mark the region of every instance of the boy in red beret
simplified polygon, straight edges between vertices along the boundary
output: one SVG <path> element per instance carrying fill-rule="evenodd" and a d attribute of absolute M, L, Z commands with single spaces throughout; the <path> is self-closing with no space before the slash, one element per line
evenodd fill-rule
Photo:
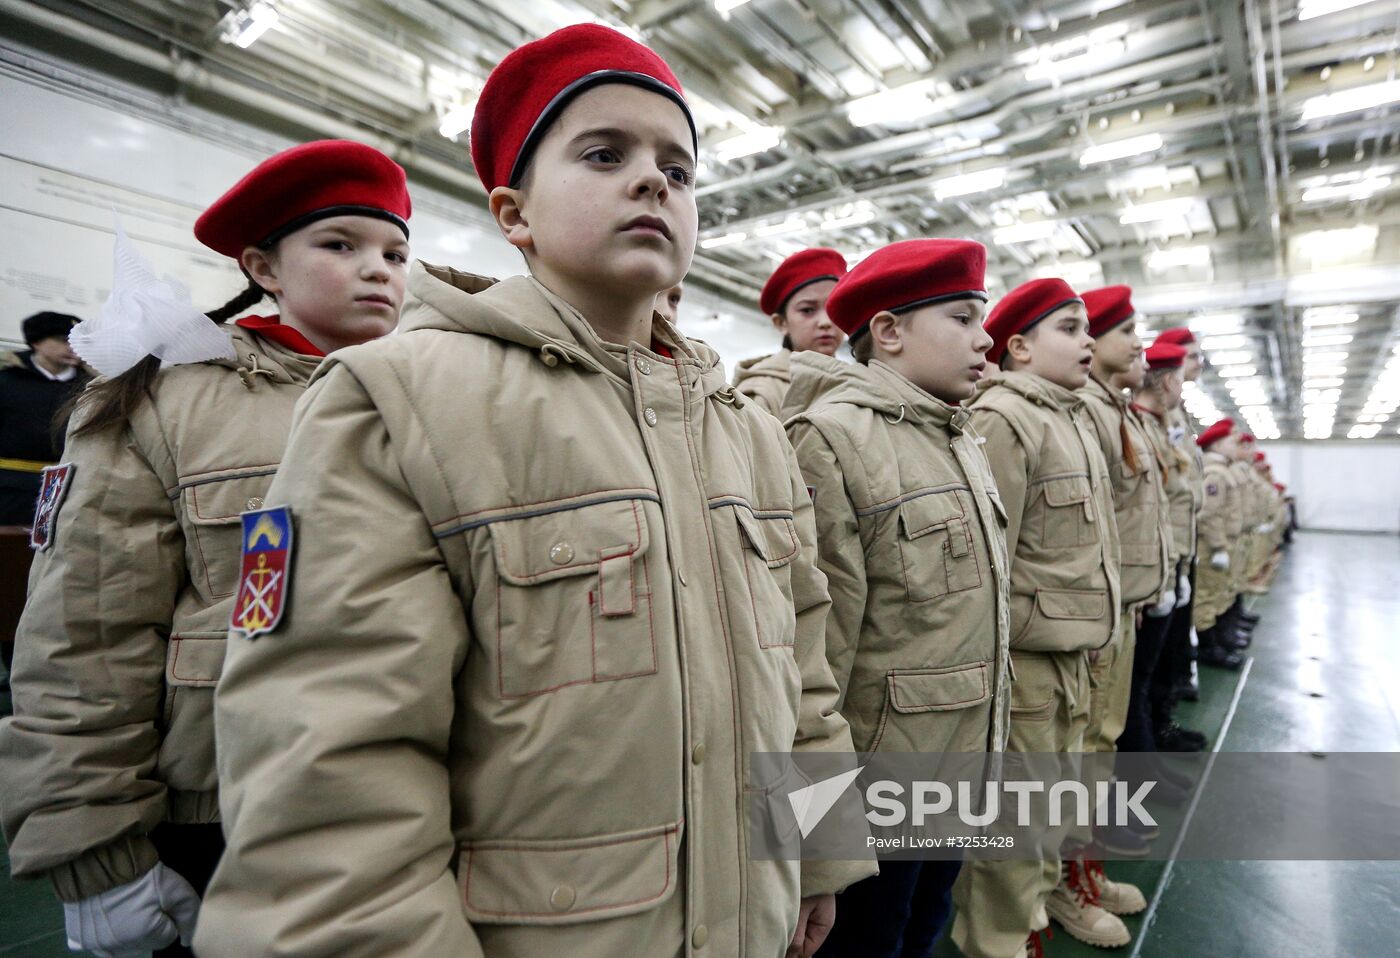
<path fill-rule="evenodd" d="M 1009 752 L 1082 752 L 1090 707 L 1090 660 L 1111 647 L 1118 633 L 1120 605 L 1119 554 L 1108 468 L 1078 391 L 1087 383 L 1094 349 L 1083 301 L 1063 280 L 1047 279 L 1027 283 L 1010 292 L 992 311 L 985 326 L 994 341 L 987 358 L 1000 363 L 1001 372 L 980 383 L 969 405 L 972 425 L 987 439 L 985 449 L 1008 519 L 1007 546 L 1011 559 L 1011 660 L 1016 680 L 1012 687 Z M 951 937 L 969 958 L 1009 958 L 1039 944 L 1039 933 L 1046 925 L 1046 902 L 1062 876 L 1058 856 L 1041 861 L 973 861 L 964 867 L 954 891 L 958 906 Z"/>
<path fill-rule="evenodd" d="M 1195 441 L 1204 454 L 1204 504 L 1197 523 L 1197 553 L 1202 558 L 1197 567 L 1197 584 L 1193 617 L 1199 640 L 1201 662 L 1234 670 L 1241 668 L 1242 660 L 1234 651 L 1241 645 L 1226 615 L 1233 602 L 1238 569 L 1243 561 L 1240 545 L 1245 526 L 1245 509 L 1237 475 L 1232 467 L 1237 458 L 1241 436 L 1232 419 L 1224 418 L 1206 428 Z"/>
<path fill-rule="evenodd" d="M 792 354 L 808 351 L 834 357 L 846 336 L 828 315 L 827 301 L 837 283 L 847 272 L 845 257 L 833 248 L 813 248 L 794 253 L 784 260 L 765 283 L 760 298 L 760 307 L 783 337 L 782 350 L 771 355 L 739 361 L 734 380 L 735 388 L 774 416 L 780 415 L 790 380 L 789 366 Z"/>
<path fill-rule="evenodd" d="M 810 351 L 793 355 L 788 409 L 803 408 L 787 426 L 816 509 L 820 567 L 826 575 L 833 603 L 826 630 L 826 652 L 840 688 L 838 707 L 849 722 L 859 751 L 973 752 L 1002 750 L 1007 720 L 1008 567 L 1001 507 L 979 439 L 959 404 L 971 397 L 987 366 L 985 353 L 992 341 L 983 329 L 985 248 L 964 240 L 923 239 L 897 243 L 873 253 L 838 283 L 827 304 L 832 319 L 851 339 L 856 365 Z M 821 954 L 859 958 L 927 954 L 945 919 L 958 862 L 882 860 L 880 873 L 838 895 L 836 925 Z"/>
<path fill-rule="evenodd" d="M 874 862 L 754 861 L 747 798 L 779 787 L 751 767 L 752 752 L 851 751 L 822 644 L 828 597 L 817 558 L 811 503 L 781 425 L 726 385 L 717 355 L 654 313 L 655 296 L 684 277 L 696 244 L 695 127 L 675 76 L 654 52 L 606 27 L 580 24 L 520 47 L 493 71 L 477 104 L 471 150 L 501 233 L 524 255 L 530 274 L 496 282 L 457 270 L 415 264 L 402 332 L 374 349 L 347 350 L 333 359 L 301 409 L 285 462 L 267 498 L 293 516 L 292 600 L 270 635 L 233 638 L 218 701 L 230 850 L 198 927 L 201 956 L 540 956 L 811 955 L 831 925 L 835 892 L 875 871 Z"/>

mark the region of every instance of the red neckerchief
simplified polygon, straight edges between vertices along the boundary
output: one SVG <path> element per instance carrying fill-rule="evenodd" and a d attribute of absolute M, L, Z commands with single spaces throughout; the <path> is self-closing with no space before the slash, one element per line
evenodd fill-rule
<path fill-rule="evenodd" d="M 281 324 L 279 315 L 253 316 L 241 318 L 235 322 L 236 326 L 251 330 L 274 343 L 301 355 L 324 357 L 325 353 L 311 342 L 299 331 L 289 326 Z"/>
<path fill-rule="evenodd" d="M 1161 422 L 1165 423 L 1165 416 L 1136 403 L 1131 403 L 1132 408 L 1141 413 L 1151 414 Z"/>
<path fill-rule="evenodd" d="M 673 359 L 674 357 L 672 352 L 669 348 L 654 337 L 653 336 L 650 347 L 652 351 L 661 356 L 668 359 Z"/>

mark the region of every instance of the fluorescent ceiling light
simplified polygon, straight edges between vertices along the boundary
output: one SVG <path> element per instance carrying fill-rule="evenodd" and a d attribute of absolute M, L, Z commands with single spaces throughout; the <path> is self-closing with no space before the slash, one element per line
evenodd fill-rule
<path fill-rule="evenodd" d="M 1084 73 L 1096 67 L 1106 66 L 1108 61 L 1121 57 L 1126 51 L 1126 44 L 1122 39 L 1101 42 L 1085 53 L 1058 59 L 1045 55 L 1025 69 L 1025 76 L 1028 81 L 1058 80 L 1062 75 Z"/>
<path fill-rule="evenodd" d="M 1302 399 L 1304 406 L 1314 404 L 1336 404 L 1340 399 L 1340 389 L 1331 389 L 1327 390 L 1303 390 Z"/>
<path fill-rule="evenodd" d="M 1211 261 L 1211 248 L 1206 245 L 1152 251 L 1147 258 L 1147 267 L 1151 270 L 1163 270 L 1180 267 L 1203 266 Z"/>
<path fill-rule="evenodd" d="M 933 187 L 935 197 L 939 202 L 950 198 L 991 191 L 1001 188 L 1005 184 L 1006 174 L 1005 169 L 989 169 L 952 176 L 936 181 Z"/>
<path fill-rule="evenodd" d="M 1186 321 L 1189 328 L 1201 336 L 1207 336 L 1221 334 L 1236 333 L 1243 327 L 1244 321 L 1243 315 L 1239 313 L 1216 313 L 1197 316 Z"/>
<path fill-rule="evenodd" d="M 1337 377 L 1344 376 L 1346 372 L 1346 367 L 1341 365 L 1335 366 L 1321 366 L 1305 365 L 1304 370 L 1304 376 L 1309 378 L 1318 377 Z"/>
<path fill-rule="evenodd" d="M 1314 187 L 1304 190 L 1301 196 L 1302 202 L 1309 203 L 1342 200 L 1352 202 L 1364 201 L 1379 192 L 1388 188 L 1392 179 L 1388 177 L 1371 177 L 1354 183 L 1341 183 Z"/>
<path fill-rule="evenodd" d="M 737 232 L 702 240 L 699 245 L 703 249 L 708 250 L 736 244 L 744 241 L 748 238 L 748 234 L 744 232 Z"/>
<path fill-rule="evenodd" d="M 780 222 L 759 227 L 754 230 L 755 237 L 772 237 L 802 230 L 808 227 L 807 223 L 801 216 L 794 216 Z"/>
<path fill-rule="evenodd" d="M 1253 345 L 1250 338 L 1242 335 L 1208 336 L 1200 341 L 1201 348 L 1208 352 L 1223 350 L 1239 350 Z"/>
<path fill-rule="evenodd" d="M 1305 311 L 1303 321 L 1305 326 L 1312 327 L 1352 324 L 1358 322 L 1359 316 L 1354 307 L 1315 307 Z"/>
<path fill-rule="evenodd" d="M 1379 229 L 1374 225 L 1365 224 L 1347 228 L 1311 231 L 1297 236 L 1294 241 L 1301 249 L 1311 254 L 1315 252 L 1322 253 L 1333 259 L 1364 253 L 1374 247 Z"/>
<path fill-rule="evenodd" d="M 1060 225 L 1058 221 L 1049 220 L 1024 223 L 995 230 L 992 235 L 993 241 L 998 244 L 1011 244 L 1048 239 L 1057 231 Z"/>
<path fill-rule="evenodd" d="M 1344 385 L 1344 380 L 1340 378 L 1318 378 L 1305 380 L 1302 385 L 1306 389 L 1319 389 L 1338 388 Z"/>
<path fill-rule="evenodd" d="M 1381 431 L 1381 426 L 1377 424 L 1356 424 L 1348 432 L 1347 438 L 1352 439 L 1368 439 L 1373 438 Z"/>
<path fill-rule="evenodd" d="M 829 212 L 823 219 L 819 226 L 820 230 L 829 230 L 847 228 L 867 224 L 878 218 L 879 212 L 878 208 L 868 201 L 863 200 L 842 208 L 839 212 Z"/>
<path fill-rule="evenodd" d="M 1155 151 L 1163 148 L 1164 140 L 1160 134 L 1153 133 L 1091 146 L 1081 153 L 1079 160 L 1081 167 L 1135 156 Z"/>
<path fill-rule="evenodd" d="M 1251 365 L 1236 365 L 1238 366 L 1217 367 L 1217 374 L 1223 378 L 1251 377 L 1256 375 L 1257 370 L 1255 366 Z"/>
<path fill-rule="evenodd" d="M 781 142 L 784 131 L 783 127 L 771 127 L 758 125 L 746 132 L 730 138 L 716 145 L 715 151 L 718 162 L 727 163 L 737 159 L 771 150 Z"/>
<path fill-rule="evenodd" d="M 1304 122 L 1372 109 L 1400 100 L 1400 79 L 1394 79 L 1312 97 L 1304 102 L 1302 118 Z"/>
<path fill-rule="evenodd" d="M 1125 208 L 1120 216 L 1120 225 L 1130 225 L 1154 222 L 1186 216 L 1194 209 L 1200 200 L 1195 197 L 1179 197 L 1140 204 Z"/>
<path fill-rule="evenodd" d="M 718 13 L 727 20 L 730 13 L 734 10 L 746 4 L 750 0 L 714 0 L 714 5 Z"/>
<path fill-rule="evenodd" d="M 847 105 L 848 120 L 855 126 L 860 127 L 917 119 L 934 111 L 936 104 L 929 96 L 930 88 L 926 82 L 916 82 L 855 99 Z"/>
<path fill-rule="evenodd" d="M 1318 352 L 1304 350 L 1303 360 L 1305 364 L 1319 363 L 1326 364 L 1331 363 L 1333 364 L 1345 362 L 1349 354 L 1345 351 L 1336 351 Z"/>
<path fill-rule="evenodd" d="M 1303 337 L 1302 344 L 1304 348 L 1345 346 L 1352 342 L 1353 336 L 1349 334 L 1308 334 Z"/>
<path fill-rule="evenodd" d="M 1236 351 L 1225 351 L 1213 353 L 1210 357 L 1211 364 L 1218 366 L 1226 366 L 1248 364 L 1254 360 L 1254 353 L 1249 350 L 1238 350 Z"/>
<path fill-rule="evenodd" d="M 452 139 L 469 129 L 474 116 L 475 102 L 457 106 L 449 110 L 440 120 L 439 132 L 443 137 Z"/>
<path fill-rule="evenodd" d="M 222 18 L 221 23 L 223 29 L 219 38 L 224 42 L 230 43 L 242 49 L 247 49 L 261 37 L 279 20 L 279 13 L 268 0 L 255 0 L 245 9 L 231 11 Z"/>
<path fill-rule="evenodd" d="M 1374 0 L 1301 0 L 1298 11 L 1298 19 L 1302 21 L 1364 5 Z"/>

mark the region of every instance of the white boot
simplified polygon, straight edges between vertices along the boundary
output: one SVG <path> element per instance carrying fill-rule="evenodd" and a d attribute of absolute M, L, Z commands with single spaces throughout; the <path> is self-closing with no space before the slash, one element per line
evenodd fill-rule
<path fill-rule="evenodd" d="M 1062 865 L 1062 879 L 1046 902 L 1047 911 L 1072 937 L 1096 947 L 1113 948 L 1124 946 L 1131 942 L 1131 936 L 1121 919 L 1105 910 L 1099 903 L 1097 889 L 1086 874 L 1080 861 L 1070 859 Z"/>
<path fill-rule="evenodd" d="M 1113 881 L 1106 874 L 1103 861 L 1085 860 L 1083 866 L 1098 893 L 1100 907 L 1114 915 L 1136 915 L 1147 907 L 1146 899 L 1138 887 L 1129 883 Z"/>

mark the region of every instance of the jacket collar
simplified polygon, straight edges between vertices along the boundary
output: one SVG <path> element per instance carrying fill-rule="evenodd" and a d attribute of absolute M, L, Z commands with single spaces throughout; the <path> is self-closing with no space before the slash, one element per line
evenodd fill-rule
<path fill-rule="evenodd" d="M 1040 376 L 1020 371 L 999 371 L 978 384 L 977 397 L 993 389 L 1002 388 L 1010 389 L 1035 404 L 1065 411 L 1075 411 L 1084 405 L 1083 397 Z"/>

